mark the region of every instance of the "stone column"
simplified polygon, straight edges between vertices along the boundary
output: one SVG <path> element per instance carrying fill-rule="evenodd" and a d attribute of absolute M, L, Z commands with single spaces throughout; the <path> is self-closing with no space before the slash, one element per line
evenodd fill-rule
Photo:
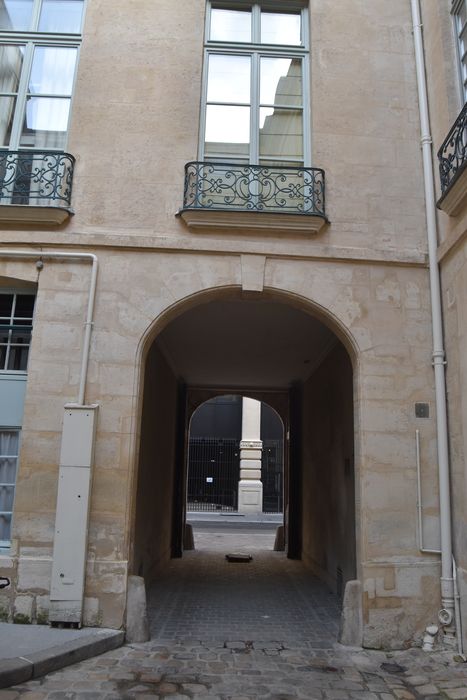
<path fill-rule="evenodd" d="M 261 403 L 256 400 L 244 397 L 242 407 L 242 438 L 240 444 L 240 477 L 238 493 L 238 512 L 248 514 L 262 514 L 263 486 L 261 480 L 261 468 L 262 442 L 260 438 Z"/>

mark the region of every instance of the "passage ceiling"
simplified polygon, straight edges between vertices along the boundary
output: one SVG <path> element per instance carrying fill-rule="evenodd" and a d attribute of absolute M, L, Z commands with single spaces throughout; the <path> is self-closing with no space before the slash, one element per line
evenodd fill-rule
<path fill-rule="evenodd" d="M 293 382 L 307 379 L 337 340 L 336 336 L 322 323 L 305 313 L 288 305 L 271 301 L 236 300 L 232 301 L 218 301 L 202 304 L 184 313 L 169 324 L 156 340 L 177 375 L 193 386 L 252 388 L 288 388 Z"/>

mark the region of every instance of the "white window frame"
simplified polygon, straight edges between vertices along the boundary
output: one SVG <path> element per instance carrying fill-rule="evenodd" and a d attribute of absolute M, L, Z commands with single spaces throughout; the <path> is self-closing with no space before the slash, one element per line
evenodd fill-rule
<path fill-rule="evenodd" d="M 21 427 L 6 427 L 0 426 L 0 433 L 7 432 L 18 434 L 18 446 L 16 455 L 0 455 L 0 457 L 16 458 L 15 483 L 4 482 L 0 482 L 0 488 L 8 486 L 13 488 L 13 494 L 12 511 L 0 511 L 0 515 L 11 515 L 10 524 L 10 539 L 0 539 L 0 549 L 9 549 L 11 545 L 11 533 L 13 525 L 14 509 L 16 493 L 16 488 L 18 472 L 19 458 L 21 443 Z"/>
<path fill-rule="evenodd" d="M 33 317 L 16 317 L 15 314 L 16 303 L 18 295 L 36 296 L 35 292 L 31 290 L 21 289 L 8 289 L 2 288 L 0 291 L 0 295 L 13 295 L 13 299 L 12 308 L 10 316 L 10 324 L 5 324 L 3 320 L 0 320 L 0 325 L 8 325 L 13 326 L 13 320 L 31 320 L 31 337 L 28 345 L 27 364 L 29 360 L 30 347 L 32 338 L 32 332 L 34 323 L 35 303 L 34 304 Z M 16 370 L 8 369 L 8 361 L 11 347 L 15 344 L 11 342 L 13 332 L 13 328 L 10 328 L 8 332 L 8 339 L 6 347 L 6 356 L 4 366 L 0 366 L 0 378 L 5 375 L 27 375 L 27 370 Z"/>
<path fill-rule="evenodd" d="M 0 143 L 0 148 L 12 151 L 54 151 L 60 153 L 66 149 L 66 145 L 73 106 L 73 102 L 82 36 L 82 32 L 86 10 L 87 0 L 83 0 L 83 8 L 80 33 L 42 33 L 37 30 L 39 22 L 43 0 L 34 0 L 31 24 L 31 29 L 27 31 L 5 30 L 0 30 L 0 44 L 19 45 L 24 47 L 23 63 L 17 92 L 1 95 L 16 97 L 16 102 L 9 145 L 3 147 Z M 70 99 L 70 105 L 68 121 L 64 146 L 59 148 L 47 147 L 20 145 L 28 92 L 29 82 L 35 47 L 76 48 L 77 52 L 71 95 L 63 95 L 55 94 L 51 95 L 41 94 L 41 97 L 65 98 Z"/>
<path fill-rule="evenodd" d="M 205 35 L 200 123 L 198 153 L 199 161 L 205 161 L 207 157 L 210 162 L 227 162 L 258 165 L 259 161 L 259 137 L 260 133 L 259 118 L 260 111 L 259 80 L 259 63 L 261 57 L 288 58 L 302 58 L 303 161 L 289 157 L 260 158 L 264 164 L 283 161 L 288 164 L 295 161 L 298 167 L 311 167 L 311 122 L 310 105 L 309 28 L 308 9 L 303 2 L 290 1 L 282 4 L 256 1 L 239 3 L 207 0 L 205 26 Z M 205 140 L 207 102 L 209 55 L 251 56 L 251 100 L 249 106 L 251 110 L 250 125 L 250 152 L 248 156 L 240 157 L 205 156 L 204 148 Z M 230 42 L 209 40 L 212 5 L 229 9 L 251 8 L 253 33 L 252 42 Z M 259 44 L 260 20 L 261 10 L 280 13 L 294 11 L 301 14 L 302 45 Z"/>
<path fill-rule="evenodd" d="M 467 0 L 453 0 L 451 10 L 452 20 L 454 35 L 457 64 L 457 70 L 459 86 L 459 93 L 462 107 L 467 100 L 467 20 L 463 28 L 459 26 L 460 15 L 460 11 L 463 6 L 467 10 Z M 462 54 L 462 40 L 465 45 L 465 50 Z M 464 36 L 464 41 L 462 38 L 462 33 Z"/>

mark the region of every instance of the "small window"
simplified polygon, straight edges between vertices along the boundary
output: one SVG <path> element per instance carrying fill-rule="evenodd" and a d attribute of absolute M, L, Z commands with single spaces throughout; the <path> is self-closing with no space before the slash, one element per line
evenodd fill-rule
<path fill-rule="evenodd" d="M 9 547 L 11 539 L 11 528 L 17 472 L 17 467 L 19 448 L 19 430 L 4 429 L 0 429 L 0 547 Z"/>
<path fill-rule="evenodd" d="M 0 371 L 7 371 L 26 372 L 32 329 L 35 296 L 30 294 L 12 293 L 1 293 L 0 298 Z"/>

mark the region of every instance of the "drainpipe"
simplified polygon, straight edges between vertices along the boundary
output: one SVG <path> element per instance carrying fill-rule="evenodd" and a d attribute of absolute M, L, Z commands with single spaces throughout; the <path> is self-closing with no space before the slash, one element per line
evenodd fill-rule
<path fill-rule="evenodd" d="M 39 262 L 45 259 L 72 259 L 85 262 L 88 261 L 92 262 L 87 311 L 83 343 L 82 358 L 79 382 L 78 399 L 76 405 L 83 406 L 85 402 L 85 393 L 87 374 L 94 308 L 98 267 L 98 261 L 97 256 L 91 253 L 44 251 L 31 251 L 0 249 L 0 258 L 8 257 L 18 259 L 35 259 Z"/>
<path fill-rule="evenodd" d="M 447 420 L 444 340 L 443 336 L 440 279 L 437 257 L 437 230 L 435 192 L 433 179 L 432 142 L 430 131 L 424 54 L 419 0 L 411 0 L 420 118 L 427 228 L 433 343 L 433 359 L 437 424 L 437 440 L 439 483 L 441 542 L 441 596 L 443 608 L 438 613 L 439 620 L 448 636 L 453 636 L 452 625 L 455 613 L 454 581 L 452 570 L 452 544 L 450 487 Z"/>

